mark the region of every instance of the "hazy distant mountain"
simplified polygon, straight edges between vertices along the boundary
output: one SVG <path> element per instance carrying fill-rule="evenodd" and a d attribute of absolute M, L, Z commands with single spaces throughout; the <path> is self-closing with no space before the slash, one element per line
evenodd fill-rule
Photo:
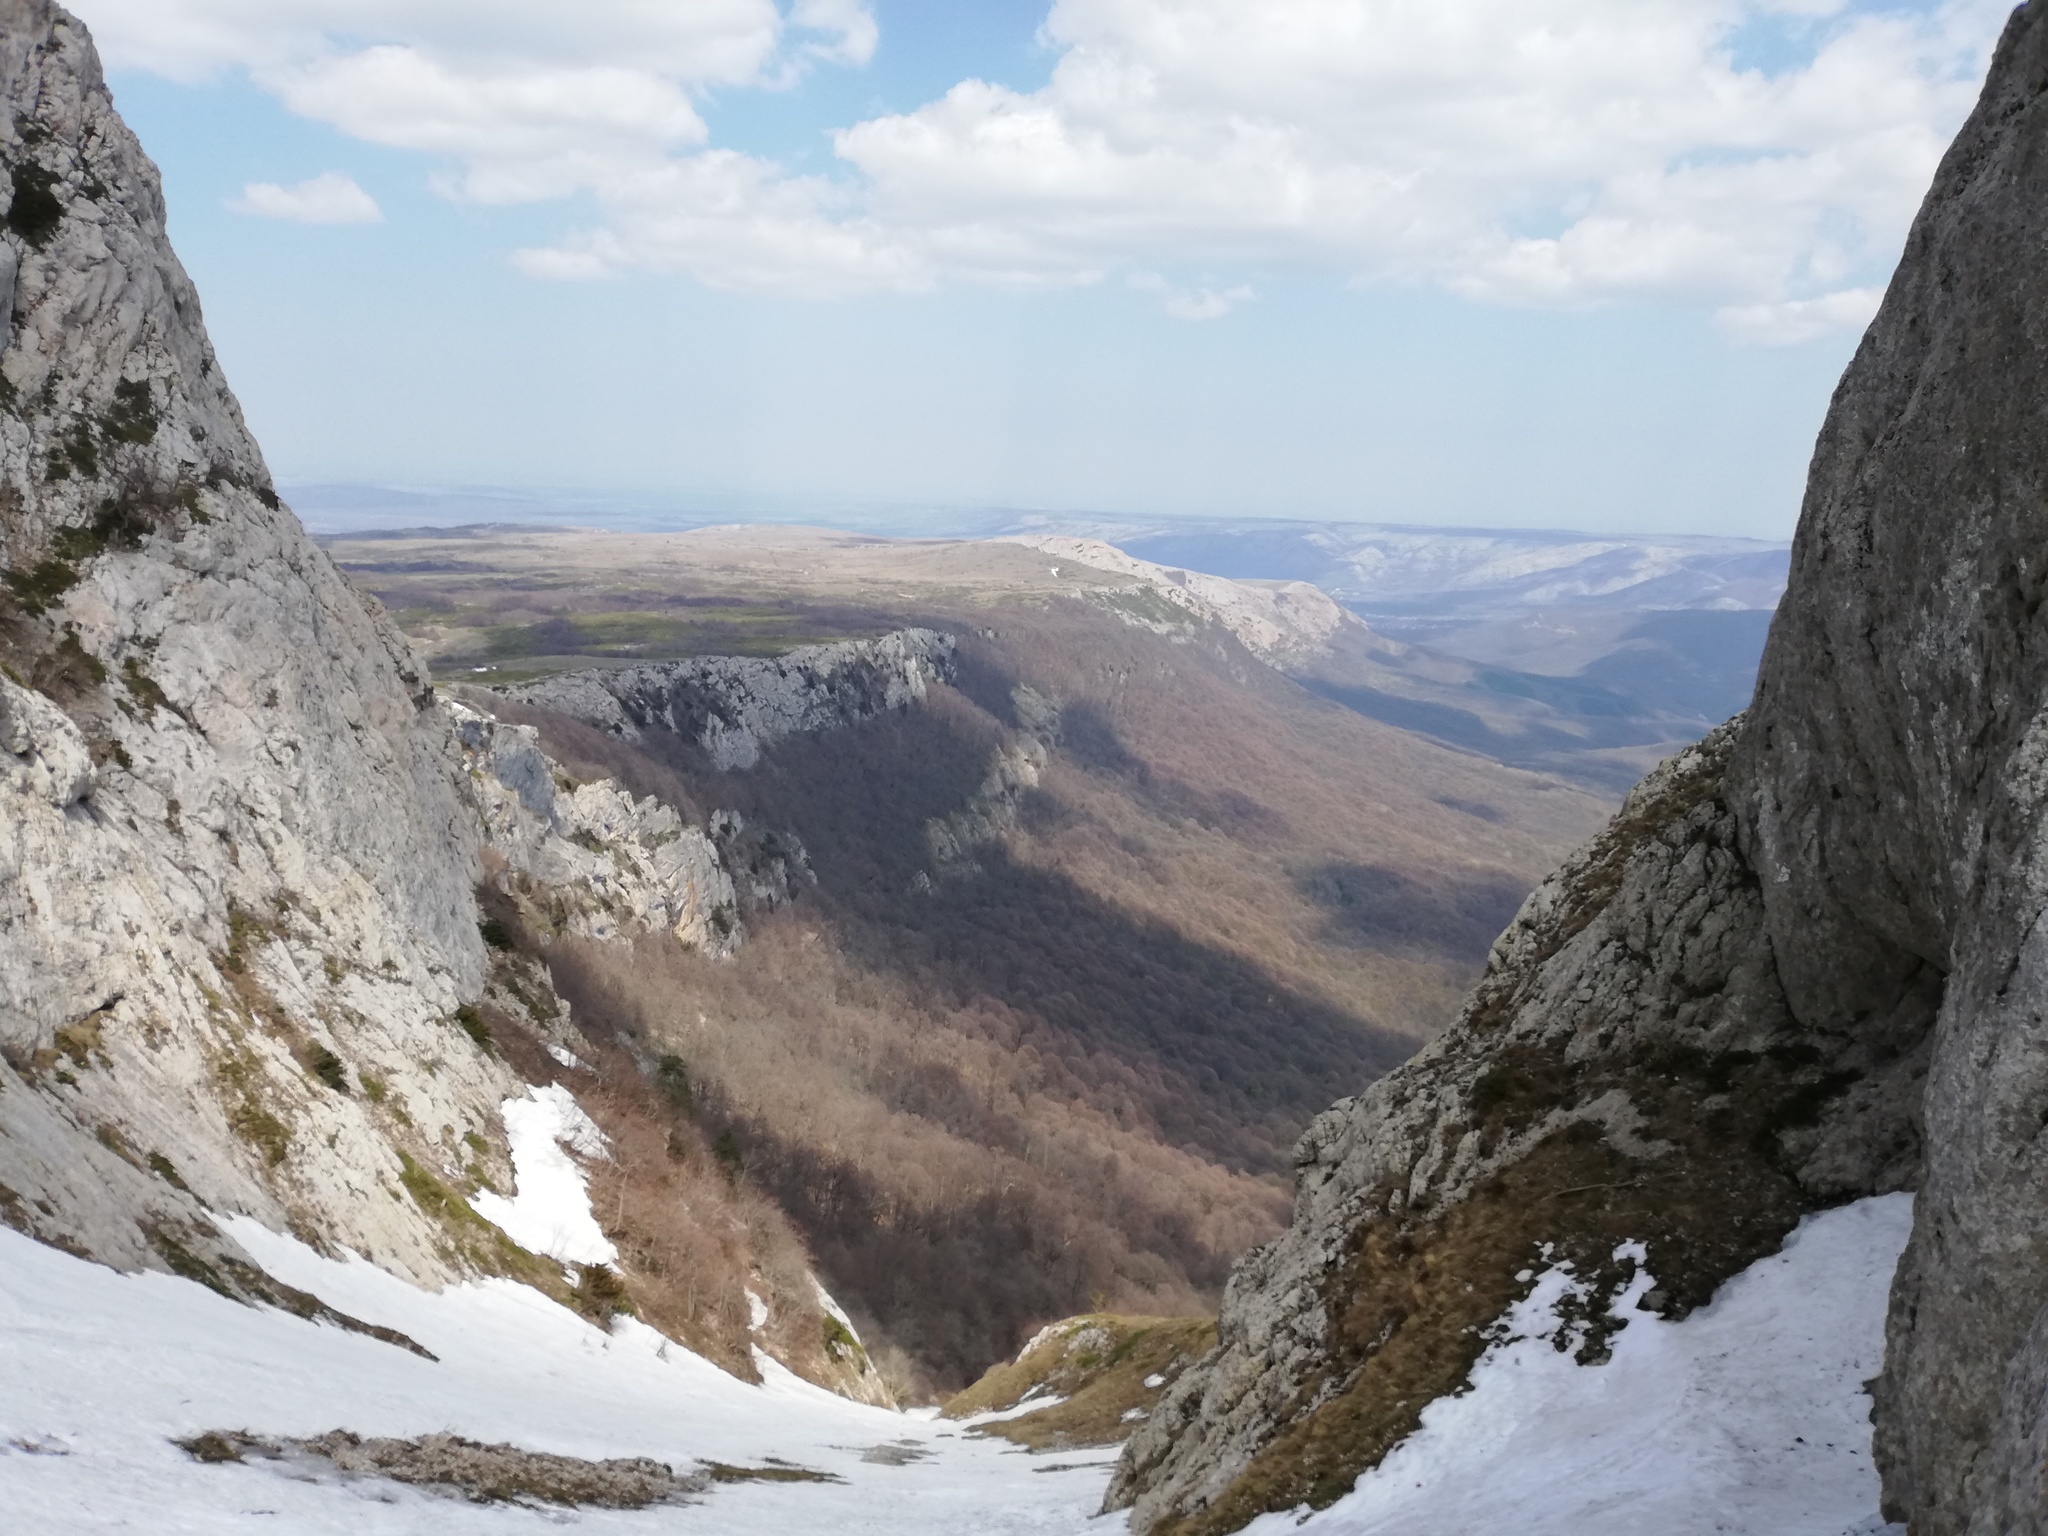
<path fill-rule="evenodd" d="M 1450 696 L 1434 692 L 1422 707 L 1411 690 L 1355 685 L 1360 679 L 1327 678 L 1321 692 L 1366 713 L 1513 761 L 1570 771 L 1548 745 L 1533 758 L 1524 739 L 1505 744 L 1490 713 L 1503 697 L 1532 700 L 1583 726 L 1579 744 L 1554 746 L 1576 756 L 1589 740 L 1624 751 L 1612 762 L 1592 765 L 1620 784 L 1652 758 L 1743 709 L 1749 700 L 1772 612 L 1785 587 L 1790 545 L 1743 539 L 1673 536 L 1637 538 L 1569 532 L 1294 524 L 1242 525 L 1146 532 L 1117 539 L 1120 548 L 1145 560 L 1241 579 L 1310 581 L 1342 602 L 1382 635 L 1477 665 Z"/>
<path fill-rule="evenodd" d="M 1366 621 L 1377 635 L 1423 650 L 1399 659 L 1379 646 L 1362 666 L 1294 665 L 1309 686 L 1359 712 L 1513 764 L 1563 773 L 1615 793 L 1655 762 L 1747 705 L 1772 611 L 1785 585 L 1789 545 L 1738 538 L 1218 519 L 1145 520 L 1003 509 L 833 506 L 492 487 L 401 487 L 330 483 L 286 486 L 287 498 L 315 532 L 340 537 L 375 530 L 449 531 L 487 537 L 523 526 L 669 532 L 732 524 L 806 524 L 898 539 L 1085 538 L 1161 567 L 1244 582 L 1310 582 Z"/>
<path fill-rule="evenodd" d="M 1790 545 L 1745 539 L 1677 536 L 1634 537 L 1562 531 L 1461 529 L 1335 524 L 1237 525 L 1225 528 L 1170 530 L 1115 539 L 1119 546 L 1144 559 L 1236 578 L 1309 580 L 1346 603 L 1381 630 L 1398 633 L 1402 619 L 1423 621 L 1503 616 L 1536 608 L 1593 607 L 1614 610 L 1770 610 L 1785 587 Z"/>

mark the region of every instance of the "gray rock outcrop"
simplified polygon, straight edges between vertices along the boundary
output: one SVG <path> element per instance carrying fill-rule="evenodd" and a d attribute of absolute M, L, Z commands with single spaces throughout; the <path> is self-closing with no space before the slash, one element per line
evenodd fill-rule
<path fill-rule="evenodd" d="M 280 504 L 205 337 L 196 294 L 167 244 L 157 175 L 112 107 L 83 27 L 40 0 L 0 3 L 0 86 L 11 109 L 0 124 L 0 250 L 12 292 L 10 343 L 0 355 L 0 1071 L 0 1201 L 15 1224 L 116 1262 L 178 1266 L 213 1240 L 204 1208 L 244 1212 L 367 1252 L 417 1279 L 450 1272 L 437 1228 L 401 1190 L 402 1164 L 379 1111 L 309 1068 L 332 1057 L 342 1084 L 381 1073 L 418 1123 L 492 1131 L 511 1075 L 452 1026 L 451 1014 L 481 988 L 485 963 L 473 898 L 480 840 L 448 724 L 405 640 L 365 605 Z"/>
<path fill-rule="evenodd" d="M 439 703 L 407 641 L 339 573 L 278 500 L 203 333 L 197 297 L 166 241 L 157 175 L 111 106 L 86 32 L 61 9 L 33 0 L 0 0 L 0 87 L 12 109 L 0 127 L 0 274 L 15 278 L 11 344 L 0 355 L 0 1215 L 15 1226 L 111 1262 L 216 1276 L 254 1271 L 210 1218 L 237 1211 L 429 1283 L 465 1271 L 476 1257 L 420 1194 L 422 1175 L 460 1185 L 470 1136 L 503 1151 L 501 1104 L 524 1086 L 462 1019 L 485 992 L 488 966 L 474 890 L 489 865 L 532 880 L 569 931 L 606 939 L 652 928 L 718 953 L 739 942 L 737 897 L 717 838 L 607 781 L 565 786 L 529 733 Z M 786 865 L 749 848 L 736 822 L 718 836 L 748 855 L 749 898 L 787 884 Z"/>
<path fill-rule="evenodd" d="M 541 749 L 534 727 L 505 724 L 460 703 L 450 704 L 489 845 L 510 867 L 550 890 L 563 930 L 601 939 L 625 938 L 637 931 L 663 931 L 691 947 L 723 956 L 738 947 L 741 937 L 737 892 L 710 832 L 685 823 L 675 810 L 651 797 L 636 798 L 609 779 L 572 785 Z M 728 812 L 718 830 L 741 826 Z"/>
<path fill-rule="evenodd" d="M 930 684 L 951 679 L 954 642 L 950 637 L 925 629 L 904 629 L 875 639 L 802 647 L 776 658 L 704 657 L 616 670 L 581 671 L 501 690 L 508 698 L 574 718 L 631 741 L 650 729 L 663 731 L 701 746 L 713 767 L 721 771 L 753 767 L 765 746 L 791 735 L 841 728 L 923 699 Z"/>
<path fill-rule="evenodd" d="M 1412 1429 L 1424 1404 L 1463 1383 L 1485 1324 L 1522 1293 L 1545 1245 L 1613 1293 L 1615 1242 L 1646 1240 L 1657 1311 L 1678 1316 L 1778 1240 L 1801 1213 L 1870 1192 L 1918 1187 L 1915 1230 L 1897 1277 L 1873 1416 L 1887 1514 L 1924 1536 L 2048 1531 L 2048 1227 L 2048 855 L 2048 204 L 2048 0 L 2033 0 L 2012 17 L 1977 109 L 1942 163 L 1885 302 L 1838 389 L 1813 462 L 1790 574 L 1751 712 L 1647 779 L 1608 831 L 1529 898 L 1455 1027 L 1402 1070 L 1320 1118 L 1303 1139 L 1294 1226 L 1239 1267 L 1226 1293 L 1218 1351 L 1178 1384 L 1129 1445 L 1111 1493 L 1145 1532 L 1227 1531 L 1265 1510 L 1332 1501 Z"/>

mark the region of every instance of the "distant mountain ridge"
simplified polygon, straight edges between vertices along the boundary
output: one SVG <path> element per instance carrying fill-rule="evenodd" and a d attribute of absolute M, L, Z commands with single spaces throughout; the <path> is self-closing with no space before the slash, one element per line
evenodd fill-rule
<path fill-rule="evenodd" d="M 1790 543 L 1721 537 L 1602 535 L 1579 532 L 1325 523 L 1233 526 L 1210 530 L 1166 530 L 1114 538 L 1119 547 L 1140 558 L 1242 579 L 1310 580 L 1367 617 L 1428 616 L 1491 617 L 1535 607 L 1596 607 L 1622 609 L 1770 609 L 1784 592 Z"/>

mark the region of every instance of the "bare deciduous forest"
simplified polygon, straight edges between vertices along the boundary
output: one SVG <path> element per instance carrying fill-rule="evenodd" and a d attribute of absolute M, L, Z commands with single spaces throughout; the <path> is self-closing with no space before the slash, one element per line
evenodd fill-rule
<path fill-rule="evenodd" d="M 492 698 L 491 708 L 540 727 L 548 750 L 578 777 L 613 776 L 697 814 L 724 808 L 803 842 L 816 881 L 786 910 L 749 913 L 746 947 L 721 962 L 649 938 L 632 947 L 560 940 L 541 948 L 580 1025 L 654 1072 L 664 1060 L 691 1085 L 677 1156 L 786 1212 L 898 1389 L 921 1395 L 958 1388 L 1047 1320 L 1092 1308 L 1178 1314 L 1211 1310 L 1231 1262 L 1285 1221 L 1289 1148 L 1310 1116 L 1394 1066 L 1444 1023 L 1526 889 L 1603 811 L 1580 790 L 1437 746 L 1313 698 L 1214 631 L 1155 632 L 1090 601 L 904 604 L 876 621 L 927 623 L 960 636 L 958 678 L 918 706 L 833 735 L 786 739 L 748 772 L 714 773 L 695 744 L 669 738 L 629 745 L 577 723 Z"/>

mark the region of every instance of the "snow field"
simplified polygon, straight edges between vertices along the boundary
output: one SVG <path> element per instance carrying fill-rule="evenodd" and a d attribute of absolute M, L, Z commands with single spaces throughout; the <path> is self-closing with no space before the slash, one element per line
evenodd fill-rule
<path fill-rule="evenodd" d="M 825 1393 L 767 1361 L 764 1385 L 748 1386 L 628 1318 L 608 1335 L 528 1288 L 499 1279 L 424 1293 L 358 1259 L 330 1260 L 245 1218 L 225 1224 L 269 1272 L 356 1317 L 400 1329 L 440 1357 L 438 1364 L 368 1338 L 235 1303 L 172 1276 L 117 1274 L 0 1227 L 0 1527 L 12 1533 L 360 1533 L 364 1536 L 488 1536 L 568 1525 L 584 1531 L 756 1536 L 823 1531 L 846 1536 L 1054 1536 L 1121 1529 L 1121 1520 L 1094 1521 L 1108 1473 L 1102 1452 L 1050 1459 Z M 635 1511 L 545 1510 L 468 1503 L 376 1480 L 298 1480 L 269 1464 L 199 1465 L 169 1441 L 214 1428 L 301 1437 L 340 1427 L 368 1435 L 409 1436 L 439 1431 L 581 1457 L 650 1456 L 687 1471 L 699 1459 L 755 1466 L 775 1457 L 845 1479 L 844 1483 L 719 1484 L 697 1504 Z"/>
<path fill-rule="evenodd" d="M 1655 1278 L 1641 1270 L 1614 1307 L 1627 1322 L 1606 1365 L 1584 1368 L 1550 1342 L 1560 1329 L 1555 1307 L 1575 1285 L 1567 1271 L 1550 1270 L 1506 1320 L 1506 1336 L 1480 1359 L 1469 1393 L 1432 1403 L 1417 1431 L 1330 1509 L 1265 1516 L 1246 1529 L 1253 1536 L 1704 1536 L 1870 1536 L 1890 1530 L 1878 1517 L 1879 1486 L 1870 1457 L 1869 1401 L 1860 1385 L 1881 1367 L 1888 1286 L 1911 1225 L 1910 1195 L 1871 1198 L 1805 1220 L 1780 1250 L 1727 1283 L 1709 1306 L 1674 1324 L 1633 1309 Z"/>
<path fill-rule="evenodd" d="M 745 1385 L 629 1318 L 607 1334 L 528 1288 L 498 1279 L 424 1293 L 353 1256 L 333 1261 L 244 1217 L 223 1223 L 266 1270 L 353 1316 L 401 1330 L 440 1357 L 438 1364 L 355 1334 L 232 1303 L 192 1283 L 157 1274 L 121 1275 L 0 1228 L 0 1519 L 7 1532 L 363 1533 L 367 1536 L 489 1536 L 566 1525 L 599 1533 L 677 1531 L 736 1536 L 828 1531 L 844 1536 L 1111 1536 L 1123 1517 L 1095 1518 L 1113 1456 L 1098 1449 L 1041 1458 L 915 1414 L 860 1406 L 805 1383 L 757 1351 L 765 1383 Z M 1332 1509 L 1264 1517 L 1250 1532 L 1318 1536 L 1874 1536 L 1881 1531 L 1862 1382 L 1879 1366 L 1887 1284 L 1911 1222 L 1910 1196 L 1864 1201 L 1805 1221 L 1781 1250 L 1731 1281 L 1711 1305 L 1676 1325 L 1632 1310 L 1655 1278 L 1641 1271 L 1615 1305 L 1626 1322 L 1608 1365 L 1583 1368 L 1553 1346 L 1559 1302 L 1578 1285 L 1568 1271 L 1550 1270 L 1502 1323 L 1466 1394 L 1430 1405 L 1417 1432 Z M 844 1479 L 843 1483 L 719 1484 L 697 1504 L 636 1511 L 546 1510 L 472 1504 L 377 1480 L 289 1472 L 274 1464 L 199 1465 L 169 1442 L 213 1428 L 302 1437 L 337 1428 L 400 1437 L 439 1431 L 584 1457 L 651 1456 L 685 1471 L 700 1460 L 758 1466 L 775 1458 Z M 602 1157 L 603 1140 L 563 1088 L 506 1103 L 518 1193 L 478 1208 L 531 1246 L 571 1262 L 601 1262 L 581 1170 L 563 1149 Z"/>

